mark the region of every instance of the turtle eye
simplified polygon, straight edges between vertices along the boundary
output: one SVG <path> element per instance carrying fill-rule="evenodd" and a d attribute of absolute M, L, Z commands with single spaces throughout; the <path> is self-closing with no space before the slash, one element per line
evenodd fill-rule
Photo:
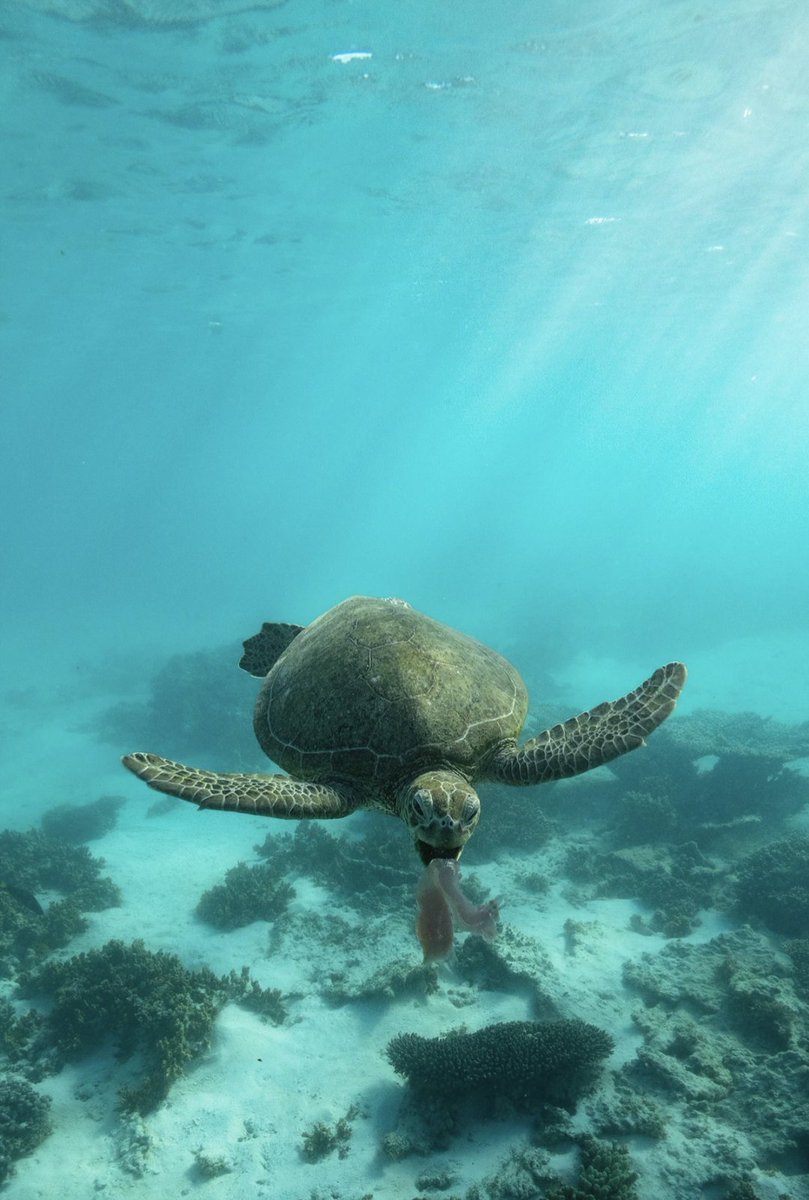
<path fill-rule="evenodd" d="M 479 799 L 475 796 L 470 796 L 465 799 L 462 812 L 460 819 L 460 823 L 465 827 L 475 824 L 479 818 L 480 810 L 480 804 Z"/>
<path fill-rule="evenodd" d="M 413 793 L 411 800 L 411 805 L 414 815 L 422 822 L 427 822 L 430 818 L 431 798 L 428 792 L 423 789 L 420 789 Z"/>

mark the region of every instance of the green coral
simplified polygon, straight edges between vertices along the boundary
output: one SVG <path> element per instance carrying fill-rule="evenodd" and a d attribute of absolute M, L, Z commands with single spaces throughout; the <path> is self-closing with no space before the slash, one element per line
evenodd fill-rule
<path fill-rule="evenodd" d="M 203 921 L 218 929 L 230 930 L 247 925 L 259 920 L 272 921 L 284 911 L 295 895 L 294 888 L 283 880 L 279 880 L 274 870 L 266 864 L 250 866 L 242 862 L 227 871 L 224 883 L 215 885 L 204 893 L 197 904 L 196 913 Z"/>
<path fill-rule="evenodd" d="M 141 940 L 128 944 L 114 939 L 101 948 L 85 952 L 63 962 L 49 962 L 21 979 L 22 995 L 48 994 L 53 1000 L 46 1031 L 62 1061 L 77 1060 L 111 1039 L 120 1058 L 125 1059 L 140 1051 L 144 1062 L 143 1078 L 137 1086 L 122 1089 L 120 1097 L 123 1110 L 145 1113 L 159 1105 L 188 1063 L 209 1046 L 215 1018 L 226 1001 L 241 998 L 250 991 L 247 974 L 221 979 L 206 968 L 190 972 L 174 954 L 149 951 Z"/>
<path fill-rule="evenodd" d="M 13 1173 L 15 1160 L 29 1154 L 47 1137 L 51 1130 L 51 1124 L 49 1116 L 50 1098 L 39 1093 L 27 1082 L 13 1077 L 5 1077 L 0 1082 L 0 1185 Z"/>
<path fill-rule="evenodd" d="M 517 1021 L 490 1025 L 474 1033 L 454 1032 L 433 1039 L 410 1033 L 397 1035 L 387 1046 L 388 1057 L 396 1072 L 406 1077 L 412 1089 L 419 1094 L 428 1094 L 432 1099 L 474 1097 L 489 1103 L 496 1099 L 506 1099 L 517 1107 L 533 1109 L 544 1103 L 553 1103 L 572 1110 L 579 1096 L 594 1082 L 603 1061 L 614 1047 L 609 1034 L 580 1020 L 561 1020 L 546 1023 Z"/>
<path fill-rule="evenodd" d="M 744 858 L 738 868 L 737 898 L 740 909 L 745 913 L 759 918 L 775 931 L 791 937 L 801 938 L 809 936 L 809 836 L 797 835 L 769 844 Z"/>

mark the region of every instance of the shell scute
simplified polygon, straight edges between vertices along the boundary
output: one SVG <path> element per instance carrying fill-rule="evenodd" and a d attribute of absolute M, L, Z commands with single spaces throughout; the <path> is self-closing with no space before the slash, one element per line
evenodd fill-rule
<path fill-rule="evenodd" d="M 297 778 L 341 777 L 359 783 L 391 780 L 421 764 L 448 763 L 471 773 L 496 744 L 519 733 L 528 707 L 524 684 L 513 666 L 489 648 L 401 603 L 355 596 L 325 613 L 295 638 L 270 671 L 256 705 L 255 728 L 260 743 L 268 756 Z"/>

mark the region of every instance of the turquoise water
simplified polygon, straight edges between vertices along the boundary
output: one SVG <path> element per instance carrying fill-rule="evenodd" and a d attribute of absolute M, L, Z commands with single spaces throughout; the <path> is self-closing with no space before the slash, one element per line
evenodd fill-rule
<path fill-rule="evenodd" d="M 7 6 L 4 14 L 3 501 L 7 514 L 3 633 L 42 649 L 38 670 L 69 641 L 105 648 L 157 639 L 166 647 L 247 632 L 259 618 L 305 621 L 349 593 L 394 594 L 480 633 L 565 627 L 574 642 L 607 652 L 645 641 L 653 654 L 686 656 L 691 645 L 804 622 L 806 590 L 806 195 L 804 173 L 806 19 L 799 5 L 593 4 L 438 4 L 302 3 L 174 28 L 56 20 L 47 10 L 72 7 L 69 0 Z"/>
<path fill-rule="evenodd" d="M 807 82 L 809 19 L 801 3 L 466 0 L 297 0 L 243 6 L 231 0 L 10 0 L 0 10 L 0 373 L 1 635 L 6 826 L 24 831 L 52 805 L 126 793 L 125 824 L 97 846 L 134 907 L 97 915 L 76 949 L 134 936 L 225 972 L 265 952 L 265 929 L 233 950 L 194 931 L 193 902 L 267 832 L 222 819 L 219 862 L 183 804 L 170 816 L 172 838 L 150 838 L 142 787 L 122 775 L 117 756 L 135 748 L 180 755 L 185 731 L 166 722 L 150 746 L 111 737 L 108 706 L 143 699 L 172 653 L 228 653 L 266 620 L 305 624 L 350 594 L 395 596 L 507 653 L 523 670 L 535 700 L 578 709 L 631 689 L 659 663 L 682 658 L 692 671 L 681 711 L 712 707 L 800 724 L 809 718 L 809 504 Z M 396 1177 L 369 1169 L 343 1184 L 345 1200 L 415 1196 L 415 1169 Z M 644 1167 L 643 1197 L 702 1195 L 677 1156 Z M 25 1200 L 41 1194 L 53 1168 L 46 1142 L 9 1185 Z M 437 1035 L 470 1014 L 444 995 L 445 1008 L 418 1010 L 423 1032 Z M 628 911 L 614 917 L 616 963 L 663 945 L 657 933 L 625 947 Z M 276 1194 L 298 1200 L 333 1177 L 297 1174 L 294 1160 Z M 555 892 L 537 936 L 556 939 L 574 901 Z M 487 999 L 469 1024 L 524 1017 L 519 1005 Z M 507 1144 L 501 1128 L 457 1190 L 482 1177 Z M 597 982 L 597 952 L 569 1016 L 584 1015 Z M 735 927 L 721 907 L 703 920 L 705 940 Z M 785 1168 L 795 1200 L 809 1193 L 809 1166 Z M 530 899 L 513 879 L 512 910 L 531 926 Z M 484 891 L 498 892 L 501 872 L 481 857 Z M 364 1087 L 377 1087 L 378 1059 L 357 1066 Z M 415 1023 L 408 1011 L 385 1019 L 387 1036 Z M 68 1083 L 58 1109 L 73 1147 Z M 80 1197 L 88 1181 L 78 1171 L 62 1194 Z M 315 884 L 300 900 L 317 913 L 324 901 Z M 184 916 L 154 918 L 152 896 Z M 313 1113 L 312 1120 L 339 1118 L 341 1102 Z M 243 680 L 244 726 L 249 736 L 250 686 Z M 357 1037 L 365 1016 L 334 1039 Z M 120 1186 L 107 1163 L 96 1176 Z"/>

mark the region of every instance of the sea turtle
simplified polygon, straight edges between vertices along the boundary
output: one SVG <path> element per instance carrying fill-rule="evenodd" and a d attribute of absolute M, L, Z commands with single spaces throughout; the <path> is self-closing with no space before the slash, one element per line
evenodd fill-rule
<path fill-rule="evenodd" d="M 517 745 L 528 707 L 527 690 L 517 670 L 493 649 L 422 614 L 402 600 L 355 596 L 338 604 L 307 626 L 265 623 L 259 633 L 245 642 L 240 667 L 264 680 L 255 708 L 254 729 L 262 750 L 289 774 L 225 774 L 186 766 L 147 752 L 125 756 L 124 765 L 155 789 L 210 808 L 289 819 L 344 817 L 359 809 L 378 809 L 404 819 L 423 862 L 457 860 L 479 821 L 480 803 L 474 784 L 485 779 L 511 785 L 530 785 L 577 775 L 634 749 L 671 713 L 687 676 L 684 665 L 674 662 L 658 669 L 638 688 L 618 700 L 602 704 Z M 453 885 L 439 862 L 429 875 Z"/>

